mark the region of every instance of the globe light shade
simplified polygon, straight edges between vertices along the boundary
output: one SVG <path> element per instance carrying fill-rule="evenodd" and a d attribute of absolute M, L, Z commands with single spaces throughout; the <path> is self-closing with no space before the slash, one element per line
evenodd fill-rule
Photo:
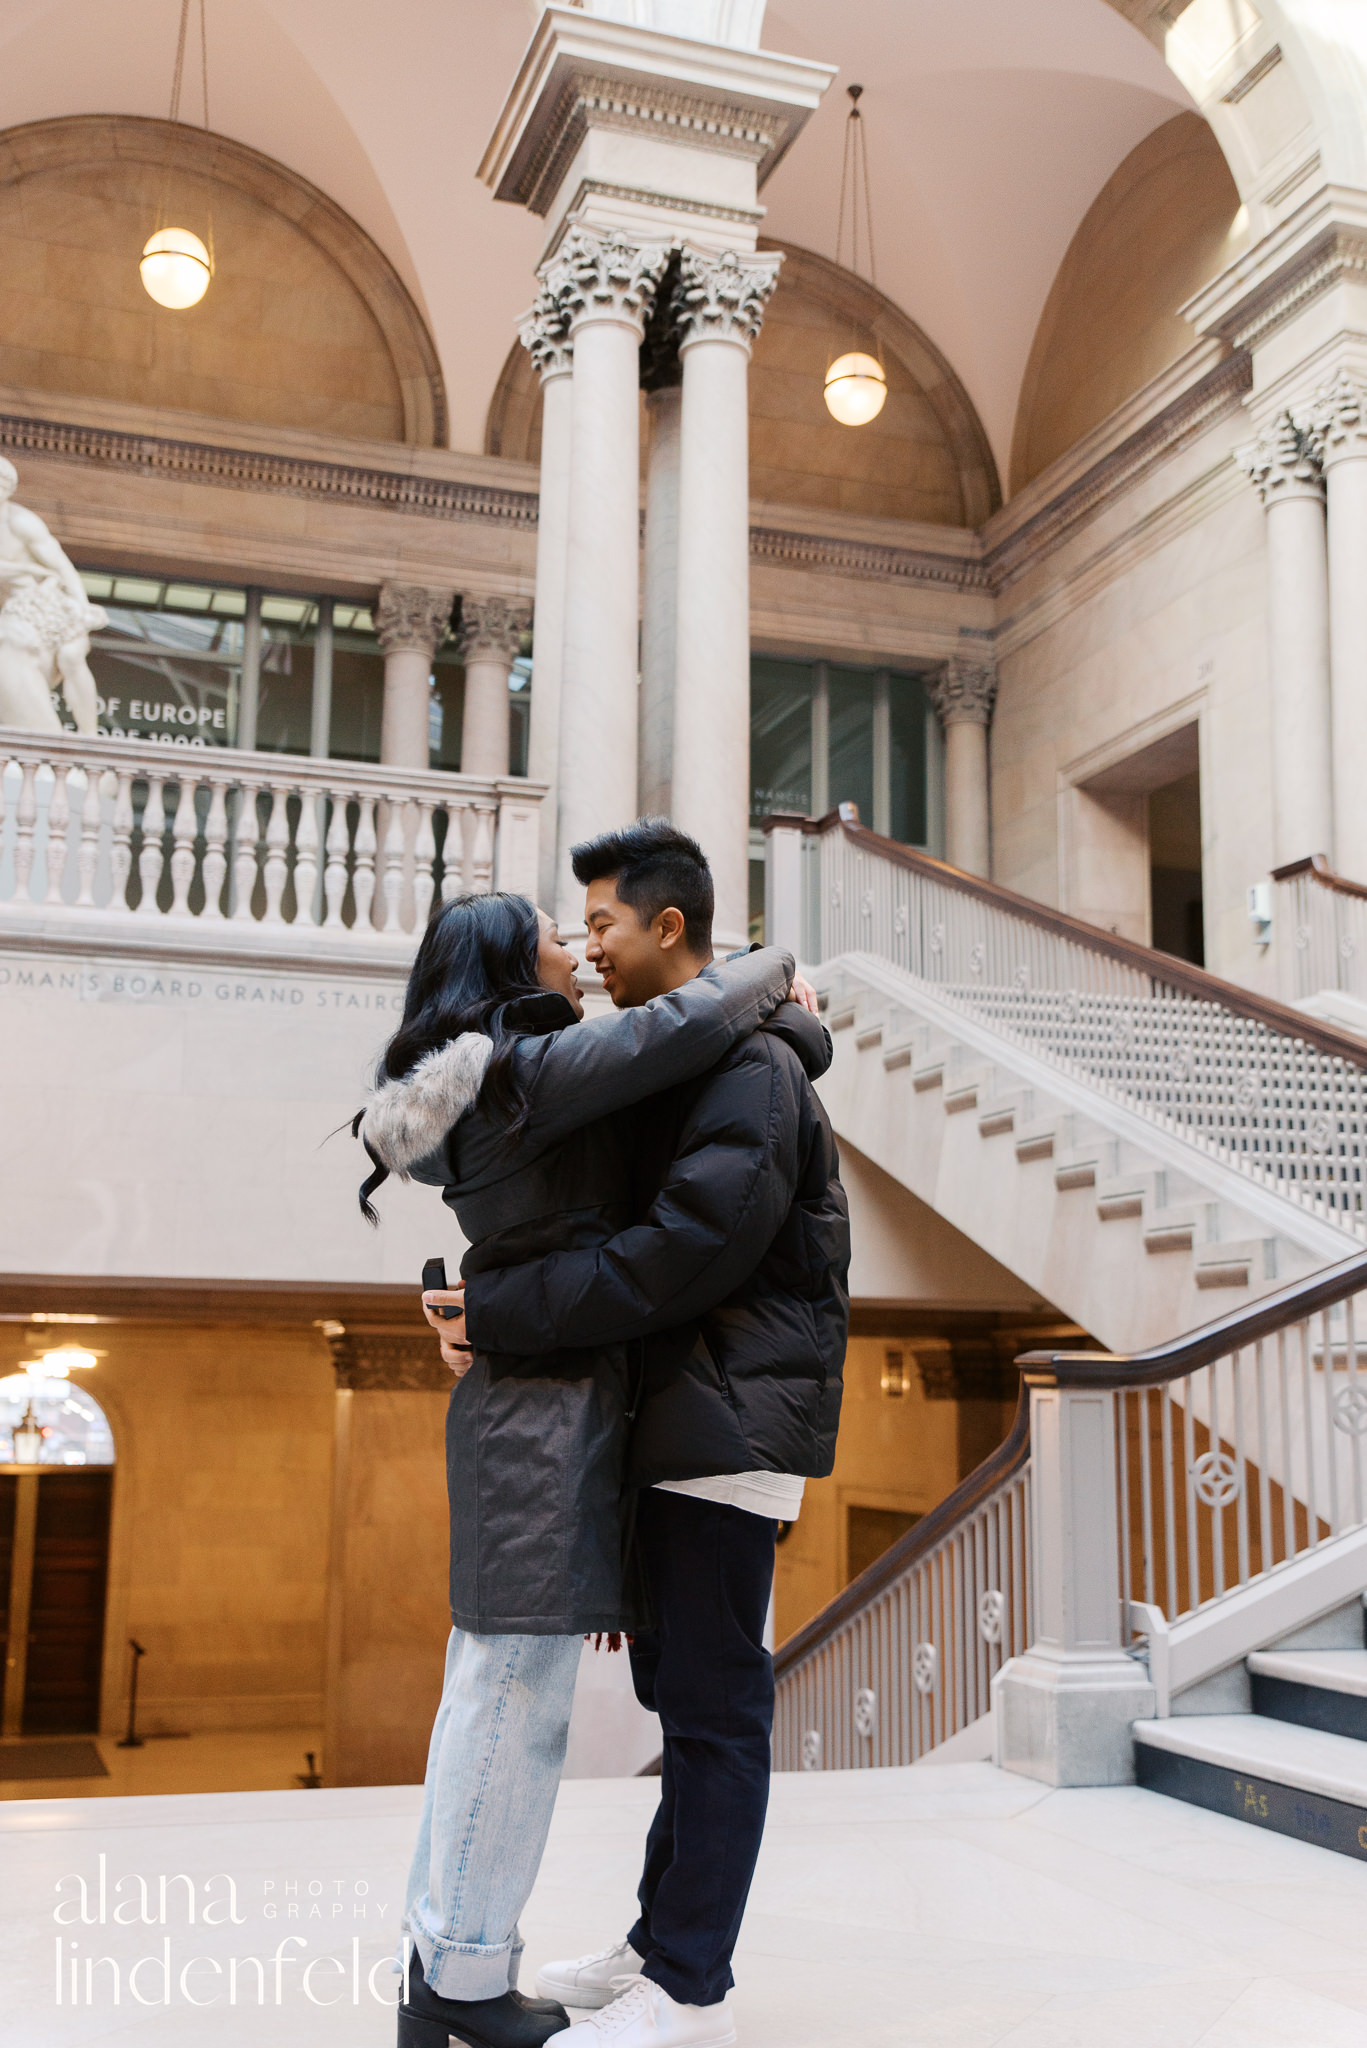
<path fill-rule="evenodd" d="M 140 263 L 140 273 L 144 287 L 155 302 L 168 309 L 183 310 L 196 304 L 205 296 L 211 277 L 209 251 L 197 236 L 185 229 L 167 228 L 154 234 L 147 242 Z"/>
<path fill-rule="evenodd" d="M 882 366 L 875 358 L 861 352 L 850 352 L 832 362 L 826 373 L 824 396 L 829 413 L 841 424 L 856 426 L 868 423 L 881 411 L 887 395 L 886 379 Z"/>

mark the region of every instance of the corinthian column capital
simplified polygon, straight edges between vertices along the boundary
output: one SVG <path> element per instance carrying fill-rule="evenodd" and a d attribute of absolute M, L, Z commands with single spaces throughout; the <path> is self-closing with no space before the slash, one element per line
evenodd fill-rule
<path fill-rule="evenodd" d="M 783 257 L 779 252 L 742 255 L 730 250 L 717 254 L 685 244 L 679 250 L 679 270 L 671 310 L 680 349 L 705 338 L 733 341 L 750 347 L 759 334 L 767 303 L 776 285 Z"/>
<path fill-rule="evenodd" d="M 519 339 L 531 357 L 535 368 L 542 379 L 567 372 L 572 368 L 573 348 L 569 333 L 569 312 L 562 296 L 557 296 L 544 282 L 532 307 L 518 322 Z"/>
<path fill-rule="evenodd" d="M 577 224 L 570 228 L 553 257 L 538 271 L 543 297 L 562 312 L 567 339 L 584 322 L 595 319 L 629 320 L 640 330 L 670 256 L 666 243 L 635 243 L 616 229 L 602 234 Z"/>
<path fill-rule="evenodd" d="M 446 636 L 455 592 L 449 589 L 437 590 L 388 582 L 382 587 L 375 613 L 375 623 L 380 646 L 385 655 L 401 651 L 421 651 L 429 660 Z"/>
<path fill-rule="evenodd" d="M 947 727 L 956 724 L 990 725 L 998 687 L 995 666 L 956 656 L 946 662 L 930 684 L 931 699 L 942 726 Z"/>
<path fill-rule="evenodd" d="M 462 662 L 495 658 L 509 666 L 519 653 L 521 639 L 531 625 L 531 606 L 497 595 L 483 597 L 463 597 L 460 623 L 457 633 L 457 649 Z"/>
<path fill-rule="evenodd" d="M 1255 486 L 1265 507 L 1293 497 L 1323 496 L 1323 474 L 1319 433 L 1308 419 L 1299 420 L 1286 409 L 1265 427 L 1254 441 L 1236 450 L 1236 460 Z"/>
<path fill-rule="evenodd" d="M 1313 437 L 1322 464 L 1326 467 L 1341 459 L 1367 456 L 1367 385 L 1341 368 L 1335 377 L 1317 391 L 1302 425 Z"/>

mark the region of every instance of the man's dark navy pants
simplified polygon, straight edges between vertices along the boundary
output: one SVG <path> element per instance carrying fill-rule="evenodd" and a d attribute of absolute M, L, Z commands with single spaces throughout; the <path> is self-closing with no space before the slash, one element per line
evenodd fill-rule
<path fill-rule="evenodd" d="M 630 1655 L 635 1689 L 641 1704 L 659 1714 L 663 1732 L 661 1799 L 648 1838 L 639 1898 L 642 1915 L 628 1937 L 651 1977 L 675 2000 L 695 2006 L 718 2003 L 733 1983 L 730 1966 L 762 1838 L 769 1790 L 774 1693 L 772 1658 L 762 1642 L 774 1571 L 776 1522 L 740 1509 L 677 1494 L 648 1489 L 639 1499 L 638 1534 L 657 1625 L 637 1636 Z"/>

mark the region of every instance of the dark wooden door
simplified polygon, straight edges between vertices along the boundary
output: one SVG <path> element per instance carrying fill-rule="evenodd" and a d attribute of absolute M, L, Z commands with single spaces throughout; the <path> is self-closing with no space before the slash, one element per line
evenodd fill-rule
<path fill-rule="evenodd" d="M 113 1472 L 109 1469 L 48 1469 L 42 1470 L 39 1487 L 23 1723 L 24 1733 L 94 1732 L 98 1727 Z"/>
<path fill-rule="evenodd" d="M 0 1672 L 4 1669 L 9 1656 L 9 1613 L 17 1498 L 17 1476 L 13 1474 L 0 1475 L 0 1647 Z"/>

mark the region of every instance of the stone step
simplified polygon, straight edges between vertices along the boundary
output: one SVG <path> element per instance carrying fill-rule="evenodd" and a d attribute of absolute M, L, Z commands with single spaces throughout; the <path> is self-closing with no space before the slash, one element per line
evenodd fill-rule
<path fill-rule="evenodd" d="M 1275 1240 L 1246 1239 L 1227 1242 L 1213 1241 L 1199 1246 L 1195 1254 L 1195 1278 L 1198 1288 L 1242 1287 L 1275 1277 Z"/>
<path fill-rule="evenodd" d="M 1015 1152 L 1017 1160 L 1022 1164 L 1053 1157 L 1061 1118 L 1055 1115 L 1047 1118 L 1034 1120 L 1029 1123 L 1017 1122 L 1015 1133 Z"/>
<path fill-rule="evenodd" d="M 1253 1706 L 1255 1714 L 1367 1743 L 1367 1649 L 1347 1650 L 1260 1651 L 1245 1659 L 1251 1680 Z"/>
<path fill-rule="evenodd" d="M 1299 1840 L 1362 1859 L 1367 1853 L 1367 1743 L 1256 1714 L 1181 1716 L 1133 1724 L 1137 1781 L 1140 1786 Z"/>

